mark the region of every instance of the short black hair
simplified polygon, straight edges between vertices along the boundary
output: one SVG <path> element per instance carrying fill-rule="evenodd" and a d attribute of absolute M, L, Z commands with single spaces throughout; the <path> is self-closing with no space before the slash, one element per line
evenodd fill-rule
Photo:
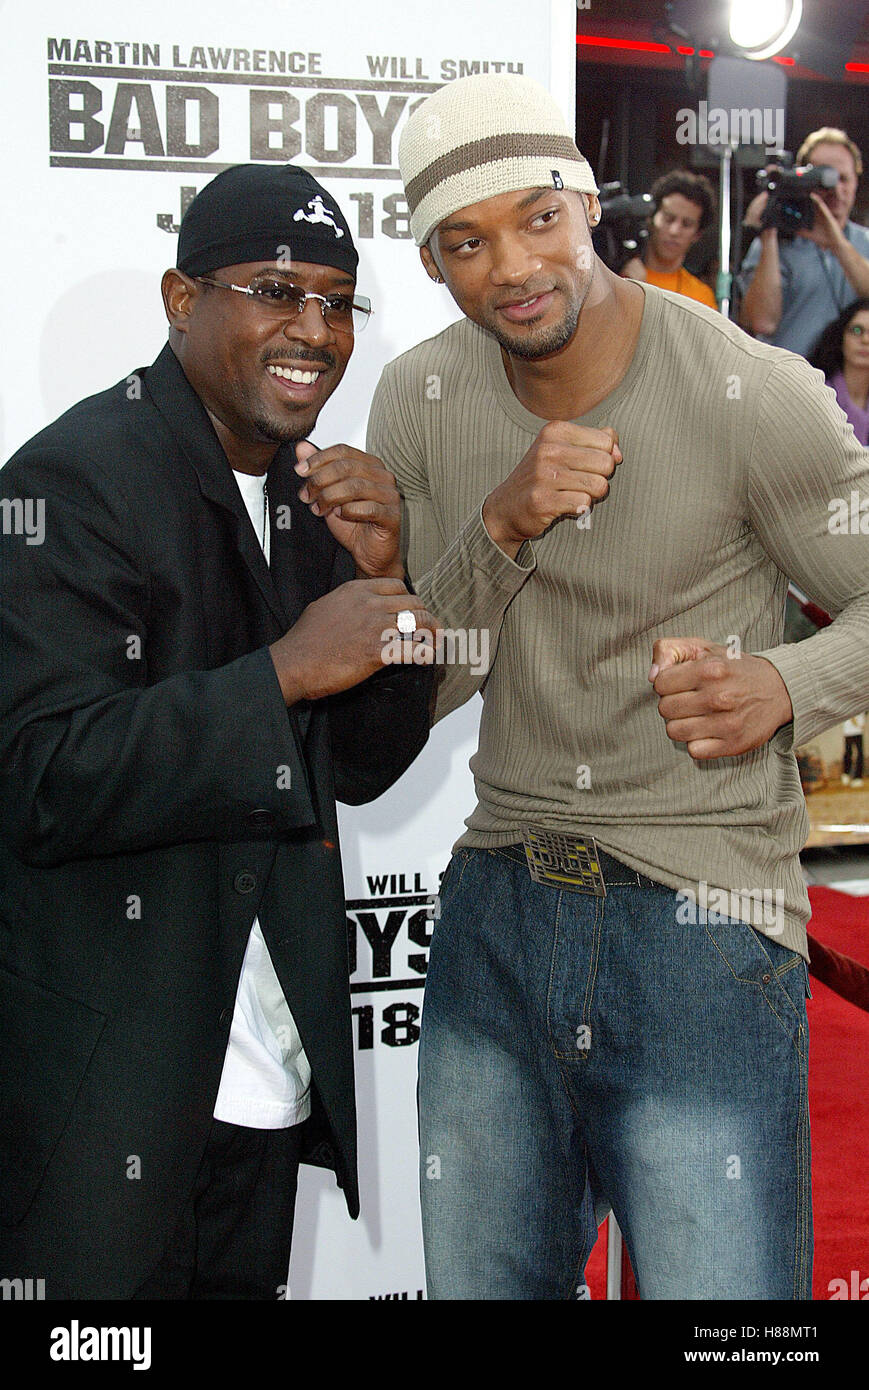
<path fill-rule="evenodd" d="M 716 196 L 711 183 L 706 177 L 686 170 L 673 170 L 663 175 L 652 184 L 651 193 L 657 210 L 664 198 L 675 193 L 700 206 L 701 212 L 699 231 L 705 230 L 715 215 L 717 204 Z"/>
<path fill-rule="evenodd" d="M 856 300 L 844 309 L 835 319 L 828 323 L 821 333 L 807 357 L 811 365 L 821 370 L 827 379 L 843 369 L 842 339 L 845 329 L 858 312 L 869 309 L 869 297 L 863 297 Z"/>

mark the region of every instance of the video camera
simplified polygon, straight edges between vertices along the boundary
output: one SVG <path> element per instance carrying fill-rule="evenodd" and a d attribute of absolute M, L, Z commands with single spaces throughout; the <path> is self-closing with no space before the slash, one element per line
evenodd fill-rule
<path fill-rule="evenodd" d="M 601 184 L 599 195 L 601 219 L 591 235 L 595 252 L 613 273 L 620 274 L 626 263 L 635 256 L 641 256 L 643 247 L 648 237 L 647 219 L 654 213 L 655 205 L 651 195 L 645 193 L 630 197 L 619 181 Z"/>
<path fill-rule="evenodd" d="M 779 231 L 792 235 L 801 230 L 812 230 L 816 210 L 809 194 L 825 188 L 835 187 L 839 179 L 838 170 L 827 165 L 792 167 L 793 156 L 786 151 L 777 152 L 775 162 L 756 173 L 758 191 L 767 191 L 769 196 L 762 220 L 762 228 L 776 227 Z"/>

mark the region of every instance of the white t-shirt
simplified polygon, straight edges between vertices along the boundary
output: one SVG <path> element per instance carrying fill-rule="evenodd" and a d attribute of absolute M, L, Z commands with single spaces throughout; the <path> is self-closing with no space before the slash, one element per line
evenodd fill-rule
<path fill-rule="evenodd" d="M 213 1116 L 224 1122 L 259 1129 L 281 1129 L 301 1122 L 310 1116 L 310 1066 L 274 968 L 257 917 L 253 922 L 240 977 L 224 1065 Z M 270 553 L 264 476 L 233 472 L 268 563 Z"/>

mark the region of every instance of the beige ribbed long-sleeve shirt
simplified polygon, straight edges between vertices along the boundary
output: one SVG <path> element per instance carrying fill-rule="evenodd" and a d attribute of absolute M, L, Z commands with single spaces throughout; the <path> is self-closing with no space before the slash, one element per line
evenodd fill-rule
<path fill-rule="evenodd" d="M 395 472 L 404 499 L 407 563 L 419 593 L 449 629 L 488 629 L 490 650 L 478 749 L 471 762 L 478 800 L 458 845 L 491 847 L 519 841 L 524 825 L 594 835 L 604 850 L 663 883 L 722 909 L 722 892 L 740 916 L 805 956 L 809 905 L 798 857 L 809 827 L 793 747 L 869 705 L 869 533 L 869 459 L 818 372 L 789 352 L 757 342 L 714 312 L 680 296 L 645 286 L 644 314 L 634 356 L 622 383 L 576 423 L 617 429 L 624 460 L 584 527 L 563 518 L 511 560 L 492 542 L 481 520 L 481 502 L 514 469 L 546 422 L 523 408 L 509 387 L 497 342 L 466 319 L 388 364 L 375 395 L 369 426 L 369 448 Z M 767 745 L 740 757 L 698 762 L 668 737 L 647 677 L 656 637 L 699 636 L 767 658 L 781 672 L 795 716 Z M 796 645 L 781 644 L 788 577 L 837 618 L 829 628 Z M 484 682 L 468 665 L 449 665 L 438 693 L 437 719 L 467 700 Z M 858 520 L 841 530 L 838 498 Z"/>

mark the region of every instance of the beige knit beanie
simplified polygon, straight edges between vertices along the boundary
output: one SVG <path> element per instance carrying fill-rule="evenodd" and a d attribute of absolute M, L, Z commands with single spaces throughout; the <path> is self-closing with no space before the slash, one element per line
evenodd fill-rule
<path fill-rule="evenodd" d="M 425 100 L 409 119 L 399 141 L 399 165 L 411 214 L 410 229 L 417 245 L 425 244 L 438 223 L 462 207 L 514 190 L 549 186 L 593 194 L 599 192 L 590 165 L 577 148 L 558 105 L 544 87 L 527 77 L 512 75 L 478 75 L 449 82 Z"/>

